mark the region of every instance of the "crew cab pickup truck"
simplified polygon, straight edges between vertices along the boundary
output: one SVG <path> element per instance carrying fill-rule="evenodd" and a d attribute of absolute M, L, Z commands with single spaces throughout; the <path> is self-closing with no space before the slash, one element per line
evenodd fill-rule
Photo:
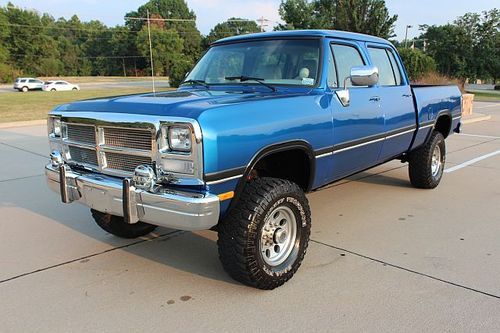
<path fill-rule="evenodd" d="M 311 30 L 264 33 L 232 37 L 215 42 L 187 76 L 178 90 L 89 100 L 62 105 L 51 112 L 48 121 L 48 133 L 51 149 L 50 162 L 45 169 L 49 186 L 67 203 L 75 201 L 90 207 L 94 220 L 106 231 L 117 236 L 131 238 L 146 235 L 159 226 L 182 230 L 212 229 L 218 232 L 219 255 L 224 268 L 237 281 L 260 289 L 274 289 L 289 280 L 299 268 L 307 249 L 311 226 L 311 212 L 305 194 L 346 177 L 394 159 L 409 163 L 409 180 L 416 188 L 431 189 L 438 185 L 442 177 L 446 154 L 445 139 L 454 132 L 460 132 L 461 94 L 456 86 L 411 86 L 397 50 L 386 40 L 366 35 L 345 32 Z"/>

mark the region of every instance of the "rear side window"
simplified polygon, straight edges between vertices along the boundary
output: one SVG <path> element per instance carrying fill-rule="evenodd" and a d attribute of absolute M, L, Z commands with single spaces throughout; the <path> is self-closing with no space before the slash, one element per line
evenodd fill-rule
<path fill-rule="evenodd" d="M 331 47 L 333 52 L 336 68 L 338 80 L 337 84 L 342 87 L 345 79 L 350 76 L 350 72 L 352 67 L 361 66 L 365 65 L 360 53 L 357 48 L 352 46 L 340 44 L 333 44 Z M 348 87 L 352 87 L 352 83 L 348 79 L 346 86 Z"/>
<path fill-rule="evenodd" d="M 401 77 L 398 84 L 397 82 L 393 66 L 389 57 L 387 50 L 383 48 L 377 48 L 369 47 L 368 50 L 371 58 L 374 65 L 378 67 L 379 71 L 379 85 L 384 86 L 393 86 L 398 85 L 401 81 Z"/>
<path fill-rule="evenodd" d="M 394 54 L 391 50 L 387 50 L 387 51 L 395 76 L 397 86 L 402 84 L 402 77 L 401 72 L 400 70 Z"/>
<path fill-rule="evenodd" d="M 338 88 L 339 86 L 337 77 L 337 73 L 335 63 L 332 52 L 329 52 L 328 63 L 328 86 L 334 88 Z"/>

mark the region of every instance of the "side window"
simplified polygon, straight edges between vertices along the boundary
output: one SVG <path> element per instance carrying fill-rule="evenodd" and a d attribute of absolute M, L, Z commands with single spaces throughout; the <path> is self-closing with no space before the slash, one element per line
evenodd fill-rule
<path fill-rule="evenodd" d="M 355 47 L 341 44 L 333 44 L 332 47 L 333 53 L 335 60 L 338 77 L 338 85 L 343 86 L 344 79 L 350 76 L 350 72 L 352 67 L 365 65 L 360 53 Z M 346 87 L 352 87 L 352 84 L 348 79 Z"/>
<path fill-rule="evenodd" d="M 337 77 L 337 73 L 335 63 L 331 50 L 328 54 L 328 86 L 334 88 L 339 88 L 338 80 Z"/>
<path fill-rule="evenodd" d="M 374 65 L 378 67 L 379 71 L 379 85 L 384 86 L 393 86 L 397 85 L 395 77 L 392 66 L 387 53 L 386 49 L 369 47 L 368 50 L 371 58 Z"/>
<path fill-rule="evenodd" d="M 37 81 L 33 79 L 31 79 L 30 78 L 29 83 L 37 83 Z"/>
<path fill-rule="evenodd" d="M 389 50 L 387 50 L 389 57 L 393 70 L 395 77 L 397 86 L 402 84 L 402 77 L 401 72 L 400 70 L 394 54 L 393 51 Z"/>

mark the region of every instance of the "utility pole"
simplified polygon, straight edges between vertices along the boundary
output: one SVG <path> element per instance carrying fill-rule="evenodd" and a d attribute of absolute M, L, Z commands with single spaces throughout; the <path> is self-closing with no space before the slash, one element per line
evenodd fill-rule
<path fill-rule="evenodd" d="M 123 69 L 124 77 L 125 77 L 127 76 L 126 71 L 125 63 L 125 59 L 126 58 L 122 57 L 122 61 Z"/>
<path fill-rule="evenodd" d="M 147 12 L 147 18 L 148 34 L 149 42 L 150 56 L 151 72 L 152 80 L 152 84 L 153 94 L 157 93 L 156 92 L 155 87 L 154 66 L 152 50 L 151 34 L 150 19 L 150 14 L 148 9 Z"/>
<path fill-rule="evenodd" d="M 153 89 L 153 93 L 156 93 L 155 85 L 154 66 L 153 55 L 152 51 L 151 30 L 151 21 L 172 22 L 195 22 L 195 19 L 182 19 L 172 18 L 168 19 L 156 18 L 150 18 L 149 10 L 147 10 L 147 18 L 141 17 L 125 17 L 125 20 L 134 20 L 147 21 L 148 32 L 149 44 L 150 57 L 151 71 L 152 83 Z M 136 70 L 136 77 L 137 75 L 137 68 Z M 136 63 L 133 64 L 136 66 Z"/>
<path fill-rule="evenodd" d="M 266 25 L 268 24 L 264 24 L 270 20 L 266 19 L 263 16 L 261 17 L 257 20 L 255 21 L 259 22 L 260 26 L 261 33 L 265 31 L 264 27 L 268 26 Z"/>
<path fill-rule="evenodd" d="M 405 48 L 409 47 L 408 46 L 408 30 L 413 27 L 411 25 L 407 25 L 406 27 L 405 40 Z"/>

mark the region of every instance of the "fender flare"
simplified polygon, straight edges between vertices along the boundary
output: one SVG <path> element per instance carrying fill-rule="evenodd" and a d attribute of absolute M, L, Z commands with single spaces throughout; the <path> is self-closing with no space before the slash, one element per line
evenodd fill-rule
<path fill-rule="evenodd" d="M 451 123 L 453 118 L 451 110 L 447 109 L 443 109 L 437 113 L 435 118 L 433 121 L 433 125 L 431 129 L 432 129 L 427 135 L 425 142 L 427 142 L 432 134 L 432 133 L 436 126 L 437 122 L 441 116 L 448 116 Z M 451 130 L 451 126 L 452 124 L 450 123 L 450 132 Z"/>
<path fill-rule="evenodd" d="M 250 173 L 257 164 L 260 161 L 264 158 L 275 153 L 278 153 L 290 150 L 298 149 L 304 151 L 308 157 L 310 170 L 309 178 L 307 188 L 304 192 L 310 192 L 312 187 L 316 170 L 316 160 L 313 148 L 309 143 L 303 140 L 294 140 L 270 145 L 263 148 L 256 153 L 246 167 L 242 177 L 239 180 L 236 187 L 234 196 L 229 207 L 228 211 L 234 207 L 238 201 L 245 186 Z"/>

